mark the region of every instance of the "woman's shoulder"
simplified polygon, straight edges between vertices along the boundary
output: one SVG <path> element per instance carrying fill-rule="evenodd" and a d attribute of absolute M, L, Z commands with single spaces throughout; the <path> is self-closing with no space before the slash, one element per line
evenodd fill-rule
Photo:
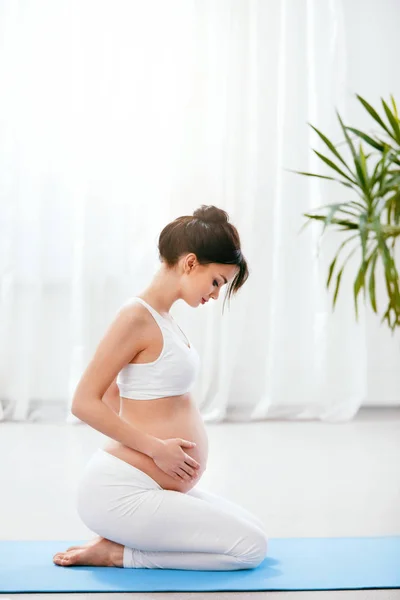
<path fill-rule="evenodd" d="M 165 320 L 150 306 L 146 302 L 142 303 L 140 298 L 133 297 L 124 302 L 118 313 L 123 315 L 129 324 L 134 325 L 137 332 L 145 339 L 151 340 L 152 339 L 159 336 L 160 330 L 165 331 Z"/>
<path fill-rule="evenodd" d="M 131 297 L 122 304 L 118 311 L 118 314 L 122 314 L 130 318 L 138 324 L 144 324 L 148 323 L 152 321 L 152 316 L 148 309 L 143 305 L 137 297 Z"/>

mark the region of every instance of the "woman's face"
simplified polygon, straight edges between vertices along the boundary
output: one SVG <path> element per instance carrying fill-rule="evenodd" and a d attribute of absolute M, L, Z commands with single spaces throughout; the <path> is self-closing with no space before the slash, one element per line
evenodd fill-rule
<path fill-rule="evenodd" d="M 195 307 L 208 302 L 211 298 L 217 300 L 222 288 L 233 280 L 238 271 L 238 265 L 229 265 L 218 263 L 213 263 L 205 265 L 200 265 L 197 260 L 195 254 L 188 254 L 183 261 L 184 273 L 182 277 L 182 286 L 181 284 L 182 297 L 189 306 Z"/>

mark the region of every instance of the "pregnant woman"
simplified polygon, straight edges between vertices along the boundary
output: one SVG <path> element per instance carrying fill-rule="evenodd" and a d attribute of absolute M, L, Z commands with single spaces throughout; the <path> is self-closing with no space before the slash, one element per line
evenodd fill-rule
<path fill-rule="evenodd" d="M 248 278 L 248 268 L 240 249 L 240 239 L 226 212 L 216 207 L 203 205 L 190 216 L 183 216 L 168 224 L 160 234 L 158 249 L 162 264 L 148 288 L 139 296 L 131 298 L 122 306 L 100 342 L 75 391 L 72 406 L 72 414 L 110 438 L 107 444 L 95 452 L 86 466 L 79 483 L 77 501 L 78 514 L 87 527 L 98 535 L 85 546 L 72 547 L 54 555 L 53 562 L 60 566 L 85 565 L 136 568 L 211 570 L 237 570 L 257 567 L 267 555 L 267 540 L 262 521 L 242 507 L 198 487 L 198 483 L 207 466 L 208 441 L 201 415 L 190 393 L 199 368 L 199 357 L 195 349 L 177 325 L 169 311 L 174 302 L 181 299 L 194 308 L 212 299 L 217 300 L 222 287 L 228 283 L 226 300 L 236 293 Z"/>

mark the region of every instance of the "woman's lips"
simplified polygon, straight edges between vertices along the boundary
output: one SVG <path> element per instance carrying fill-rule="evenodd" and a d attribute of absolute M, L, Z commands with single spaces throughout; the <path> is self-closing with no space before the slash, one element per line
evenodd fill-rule
<path fill-rule="evenodd" d="M 207 302 L 203 297 L 202 300 L 202 304 L 205 304 Z"/>

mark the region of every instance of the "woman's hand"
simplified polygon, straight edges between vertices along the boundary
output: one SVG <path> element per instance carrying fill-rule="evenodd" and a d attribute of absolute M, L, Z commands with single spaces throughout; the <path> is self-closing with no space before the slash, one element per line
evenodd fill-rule
<path fill-rule="evenodd" d="M 158 467 L 176 480 L 191 480 L 197 477 L 197 472 L 200 468 L 200 464 L 187 454 L 182 448 L 194 448 L 197 444 L 178 438 L 164 440 L 158 439 L 157 444 L 154 448 L 151 456 Z"/>

